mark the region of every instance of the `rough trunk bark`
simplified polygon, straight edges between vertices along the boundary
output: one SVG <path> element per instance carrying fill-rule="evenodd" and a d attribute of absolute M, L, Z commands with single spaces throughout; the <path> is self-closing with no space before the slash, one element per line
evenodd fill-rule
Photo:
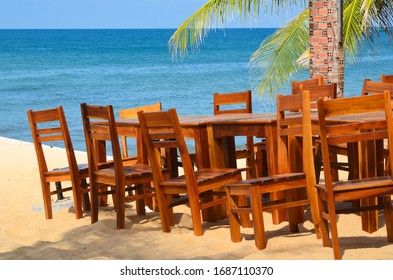
<path fill-rule="evenodd" d="M 340 19 L 342 19 L 340 12 L 339 6 L 342 0 L 309 0 L 310 18 L 309 17 L 310 46 L 310 59 L 309 63 L 310 71 L 310 78 L 321 74 L 324 77 L 327 84 L 332 83 L 337 83 L 338 97 L 344 97 L 344 52 L 340 36 Z"/>

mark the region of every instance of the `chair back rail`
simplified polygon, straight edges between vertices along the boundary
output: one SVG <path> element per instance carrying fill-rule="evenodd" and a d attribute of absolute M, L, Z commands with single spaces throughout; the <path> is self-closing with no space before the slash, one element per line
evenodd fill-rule
<path fill-rule="evenodd" d="M 252 91 L 248 90 L 244 92 L 224 93 L 214 93 L 213 97 L 214 101 L 214 115 L 234 113 L 252 113 L 252 103 L 251 92 Z M 241 108 L 234 108 L 239 106 Z"/>
<path fill-rule="evenodd" d="M 393 83 L 384 82 L 376 81 L 372 81 L 369 79 L 365 79 L 363 85 L 361 95 L 367 95 L 382 94 L 387 90 L 389 90 L 392 95 L 393 93 Z"/>
<path fill-rule="evenodd" d="M 386 75 L 382 74 L 381 77 L 381 82 L 392 83 L 393 83 L 393 75 Z"/>
<path fill-rule="evenodd" d="M 320 86 L 325 84 L 325 81 L 323 76 L 317 76 L 315 77 L 307 80 L 297 81 L 293 81 L 292 84 L 292 94 L 295 94 L 301 92 L 301 90 L 300 86 L 304 87 L 301 89 L 307 89 L 310 87 L 316 86 Z"/>
<path fill-rule="evenodd" d="M 123 109 L 119 109 L 119 115 L 120 119 L 130 119 L 137 118 L 137 112 L 140 111 L 149 112 L 156 111 L 160 111 L 162 110 L 162 106 L 161 102 L 155 102 L 157 103 L 131 108 Z M 128 136 L 121 135 L 122 147 L 122 154 L 123 158 L 125 158 L 129 157 L 127 140 Z"/>
<path fill-rule="evenodd" d="M 317 106 L 316 102 L 319 98 L 326 99 L 336 99 L 337 97 L 337 85 L 336 83 L 332 83 L 330 84 L 316 85 L 312 85 L 306 86 L 302 84 L 299 85 L 299 91 L 295 92 L 295 94 L 296 94 L 303 91 L 304 90 L 308 90 L 310 93 L 310 108 L 314 110 L 316 110 Z"/>

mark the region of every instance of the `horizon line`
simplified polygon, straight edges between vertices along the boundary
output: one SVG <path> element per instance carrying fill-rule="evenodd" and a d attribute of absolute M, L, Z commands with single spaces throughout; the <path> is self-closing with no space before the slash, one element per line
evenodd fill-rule
<path fill-rule="evenodd" d="M 117 27 L 109 28 L 102 27 L 92 28 L 83 27 L 79 28 L 68 28 L 64 27 L 54 28 L 31 28 L 27 27 L 23 28 L 1 28 L 0 26 L 0 30 L 175 30 L 179 28 L 169 27 L 145 27 L 115 28 Z M 239 29 L 250 29 L 248 30 L 257 29 L 278 29 L 281 27 L 223 27 L 219 28 L 206 28 L 213 31 L 216 30 Z"/>

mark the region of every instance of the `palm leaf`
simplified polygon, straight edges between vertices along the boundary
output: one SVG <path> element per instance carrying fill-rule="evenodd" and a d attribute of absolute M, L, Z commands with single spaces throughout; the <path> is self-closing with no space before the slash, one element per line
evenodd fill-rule
<path fill-rule="evenodd" d="M 364 11 L 363 7 L 363 3 L 368 2 L 368 0 L 353 0 L 349 1 L 346 1 L 346 4 L 343 15 L 343 19 L 344 27 L 343 25 L 344 43 L 344 48 L 349 56 L 353 59 L 358 51 L 359 44 L 363 41 L 366 35 L 365 32 L 368 24 L 363 25 L 363 14 L 367 14 L 369 10 L 369 3 L 367 3 Z"/>
<path fill-rule="evenodd" d="M 350 59 L 353 61 L 357 52 L 358 52 L 360 46 L 366 43 L 368 45 L 368 49 L 374 51 L 375 49 L 375 39 L 379 37 L 379 30 L 383 30 L 387 34 L 389 39 L 392 35 L 392 31 L 391 27 L 393 22 L 393 14 L 391 9 L 393 1 L 371 0 L 349 0 L 345 2 L 346 6 L 344 12 L 344 38 L 346 54 L 348 54 Z"/>
<path fill-rule="evenodd" d="M 250 60 L 249 67 L 251 80 L 257 85 L 253 91 L 262 95 L 267 91 L 270 96 L 274 96 L 278 89 L 282 89 L 284 85 L 301 67 L 296 62 L 299 57 L 306 52 L 309 47 L 309 29 L 308 25 L 309 13 L 309 9 L 306 8 L 286 25 L 265 39 L 262 43 L 257 51 L 255 51 Z"/>
<path fill-rule="evenodd" d="M 173 57 L 183 56 L 187 54 L 188 49 L 197 49 L 203 41 L 210 30 L 214 27 L 222 28 L 225 22 L 230 20 L 237 16 L 246 20 L 249 16 L 256 18 L 260 11 L 261 7 L 263 7 L 265 12 L 274 10 L 278 11 L 280 7 L 286 7 L 292 5 L 305 4 L 306 0 L 273 0 L 269 1 L 265 0 L 210 0 L 185 21 L 174 33 L 169 40 L 168 45 Z"/>

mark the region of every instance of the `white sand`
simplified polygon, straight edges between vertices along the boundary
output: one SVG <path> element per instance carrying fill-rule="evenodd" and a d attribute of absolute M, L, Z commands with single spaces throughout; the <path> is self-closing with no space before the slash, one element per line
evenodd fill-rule
<path fill-rule="evenodd" d="M 259 251 L 255 248 L 251 229 L 243 230 L 245 238 L 239 243 L 231 243 L 227 219 L 217 224 L 205 224 L 203 237 L 193 236 L 189 209 L 185 206 L 175 208 L 176 225 L 170 233 L 162 233 L 158 213 L 149 213 L 145 216 L 136 216 L 132 202 L 126 208 L 126 228 L 122 230 L 115 230 L 115 215 L 112 207 L 100 210 L 99 221 L 91 226 L 88 212 L 83 219 L 76 220 L 72 207 L 56 210 L 52 220 L 46 220 L 42 208 L 42 198 L 35 153 L 33 144 L 0 137 L 0 260 L 24 260 L 35 259 L 42 260 L 57 259 L 61 260 L 106 259 L 130 260 L 179 259 L 189 260 L 194 259 L 260 259 L 283 260 L 297 259 L 301 260 L 332 259 L 332 249 L 322 247 L 322 241 L 315 238 L 310 221 L 300 226 L 300 234 L 290 233 L 287 224 L 273 225 L 269 214 L 264 214 L 268 240 L 267 249 Z M 380 216 L 381 229 L 372 234 L 368 234 L 362 231 L 359 215 L 352 214 L 339 216 L 339 233 L 343 259 L 393 259 L 393 244 L 387 242 L 383 216 Z M 47 147 L 53 162 L 50 167 L 61 167 L 67 163 L 61 149 Z M 77 153 L 79 163 L 86 162 L 85 153 Z M 72 196 L 69 192 L 65 196 Z"/>

